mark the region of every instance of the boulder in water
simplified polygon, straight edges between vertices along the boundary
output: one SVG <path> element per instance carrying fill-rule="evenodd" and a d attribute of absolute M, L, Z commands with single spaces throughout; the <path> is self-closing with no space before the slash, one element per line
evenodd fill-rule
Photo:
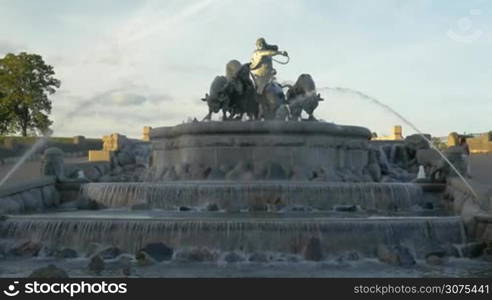
<path fill-rule="evenodd" d="M 268 257 L 265 253 L 261 252 L 255 252 L 250 256 L 248 260 L 251 262 L 258 263 L 265 263 L 269 261 Z"/>
<path fill-rule="evenodd" d="M 88 265 L 89 270 L 97 274 L 100 274 L 105 268 L 105 263 L 102 257 L 98 255 L 96 255 L 92 257 Z"/>
<path fill-rule="evenodd" d="M 236 263 L 244 261 L 245 259 L 243 256 L 235 252 L 229 252 L 224 256 L 224 260 L 228 263 Z"/>
<path fill-rule="evenodd" d="M 207 203 L 206 210 L 209 211 L 219 211 L 219 206 L 215 203 L 209 203 L 208 205 Z"/>
<path fill-rule="evenodd" d="M 442 265 L 444 261 L 443 258 L 435 255 L 429 255 L 431 256 L 427 256 L 426 259 L 427 264 L 434 265 Z"/>
<path fill-rule="evenodd" d="M 78 255 L 77 251 L 74 250 L 69 248 L 65 248 L 61 250 L 57 250 L 54 252 L 54 256 L 58 258 L 64 258 L 62 259 L 69 258 L 77 258 L 78 256 Z"/>
<path fill-rule="evenodd" d="M 31 256 L 37 256 L 40 251 L 41 250 L 43 245 L 39 242 L 33 241 L 27 241 L 15 246 L 11 249 L 10 248 L 9 254 L 16 256 L 28 257 Z"/>
<path fill-rule="evenodd" d="M 147 244 L 144 248 L 140 249 L 139 252 L 144 252 L 158 262 L 169 260 L 172 258 L 174 251 L 173 249 L 164 244 L 159 242 L 160 243 L 151 243 Z"/>
<path fill-rule="evenodd" d="M 356 205 L 338 205 L 334 206 L 334 208 L 335 211 L 344 212 L 356 212 L 358 209 Z"/>
<path fill-rule="evenodd" d="M 268 210 L 268 205 L 262 199 L 258 198 L 253 198 L 255 199 L 250 200 L 248 205 L 249 207 L 249 211 L 252 212 L 264 212 Z"/>
<path fill-rule="evenodd" d="M 150 255 L 143 251 L 139 251 L 135 256 L 138 265 L 141 266 L 147 266 L 152 265 L 156 263 L 156 260 L 151 257 Z"/>
<path fill-rule="evenodd" d="M 136 203 L 138 204 L 134 204 L 131 206 L 131 210 L 148 210 L 150 209 L 150 205 L 147 203 Z"/>
<path fill-rule="evenodd" d="M 93 166 L 88 168 L 83 171 L 86 178 L 90 180 L 92 182 L 97 182 L 102 176 L 102 175 L 97 167 Z"/>
<path fill-rule="evenodd" d="M 398 245 L 391 245 L 379 244 L 377 251 L 377 255 L 380 261 L 389 264 L 398 266 L 407 267 L 412 266 L 416 264 L 416 262 L 414 258 L 411 254 L 408 248 Z"/>
<path fill-rule="evenodd" d="M 284 180 L 288 179 L 288 175 L 287 173 L 281 165 L 276 163 L 272 163 L 267 166 L 266 180 Z"/>
<path fill-rule="evenodd" d="M 304 257 L 306 260 L 313 261 L 321 261 L 323 258 L 323 252 L 320 239 L 315 237 L 311 237 L 307 244 L 305 249 L 304 252 Z"/>
<path fill-rule="evenodd" d="M 217 253 L 205 247 L 198 247 L 200 248 L 196 248 L 184 249 L 176 253 L 175 259 L 178 261 L 185 262 L 207 262 L 216 261 L 218 257 Z"/>
<path fill-rule="evenodd" d="M 471 258 L 475 258 L 478 257 L 482 255 L 486 246 L 486 244 L 482 242 L 471 242 L 473 243 L 468 243 L 460 245 L 455 245 L 455 249 L 456 247 L 460 256 Z"/>
<path fill-rule="evenodd" d="M 118 261 L 117 262 L 118 264 L 121 268 L 121 274 L 124 276 L 130 276 L 133 272 L 132 268 L 133 256 L 132 256 L 128 254 L 123 254 L 118 257 Z"/>
<path fill-rule="evenodd" d="M 360 260 L 360 256 L 358 252 L 354 251 L 349 251 L 340 256 L 340 257 L 336 260 L 340 262 L 349 261 L 356 261 Z"/>
<path fill-rule="evenodd" d="M 221 180 L 225 179 L 226 174 L 219 168 L 212 168 L 208 174 L 207 179 L 210 180 Z"/>
<path fill-rule="evenodd" d="M 49 265 L 38 269 L 32 272 L 29 276 L 29 278 L 34 278 L 53 279 L 58 279 L 67 278 L 69 277 L 65 270 L 62 269 L 52 264 Z"/>
<path fill-rule="evenodd" d="M 98 252 L 97 255 L 101 257 L 103 259 L 113 259 L 120 255 L 122 252 L 118 247 L 112 246 L 110 247 L 108 247 Z"/>
<path fill-rule="evenodd" d="M 445 256 L 446 256 L 447 252 L 446 249 L 445 249 L 438 244 L 434 244 L 425 249 L 425 256 L 426 258 L 432 256 L 440 257 L 441 258 Z"/>

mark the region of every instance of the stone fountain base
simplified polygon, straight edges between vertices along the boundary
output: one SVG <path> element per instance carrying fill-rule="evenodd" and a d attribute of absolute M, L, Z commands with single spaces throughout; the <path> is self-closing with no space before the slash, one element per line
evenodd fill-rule
<path fill-rule="evenodd" d="M 308 122 L 252 121 L 250 122 L 194 122 L 171 127 L 154 128 L 151 133 L 152 149 L 151 171 L 148 175 L 147 181 L 162 182 L 176 180 L 312 180 L 335 181 L 372 181 L 367 168 L 369 164 L 368 144 L 371 134 L 367 128 L 352 126 L 343 126 L 322 122 Z"/>

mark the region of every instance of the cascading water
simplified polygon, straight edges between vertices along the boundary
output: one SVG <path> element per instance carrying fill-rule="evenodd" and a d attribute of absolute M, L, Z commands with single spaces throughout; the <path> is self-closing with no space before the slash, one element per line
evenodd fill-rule
<path fill-rule="evenodd" d="M 406 217 L 342 218 L 331 218 L 313 217 L 307 214 L 301 217 L 279 218 L 257 215 L 242 218 L 234 214 L 219 217 L 194 215 L 181 216 L 137 215 L 121 214 L 113 215 L 96 212 L 90 215 L 64 215 L 14 217 L 0 223 L 0 232 L 3 238 L 25 239 L 42 242 L 48 246 L 64 246 L 82 250 L 87 248 L 91 242 L 103 243 L 117 246 L 128 251 L 135 251 L 149 242 L 161 241 L 175 248 L 198 247 L 207 247 L 226 251 L 239 250 L 248 252 L 265 251 L 300 253 L 309 239 L 314 237 L 319 239 L 325 253 L 334 255 L 349 251 L 357 251 L 369 257 L 374 256 L 377 244 L 404 244 L 412 248 L 419 257 L 423 256 L 428 248 L 436 243 L 443 246 L 462 243 L 466 241 L 460 217 L 436 217 L 432 218 Z"/>
<path fill-rule="evenodd" d="M 406 210 L 421 203 L 422 199 L 422 190 L 420 186 L 412 183 L 384 183 L 296 182 L 244 182 L 240 183 L 223 181 L 210 181 L 182 182 L 177 181 L 165 183 L 90 183 L 82 186 L 82 196 L 108 208 L 129 207 L 134 205 L 145 204 L 150 208 L 175 209 L 180 206 L 199 207 L 204 207 L 208 204 L 213 203 L 226 210 L 232 206 L 238 209 L 246 209 L 252 205 L 258 204 L 275 205 L 301 205 L 323 210 L 329 210 L 338 205 L 358 205 L 366 209 L 391 210 Z"/>

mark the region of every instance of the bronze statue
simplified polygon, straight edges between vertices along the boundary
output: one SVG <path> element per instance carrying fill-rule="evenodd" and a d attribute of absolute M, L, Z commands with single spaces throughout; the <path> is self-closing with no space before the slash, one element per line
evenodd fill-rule
<path fill-rule="evenodd" d="M 314 121 L 316 119 L 313 115 L 314 110 L 317 108 L 319 102 L 324 100 L 320 95 L 316 93 L 316 89 L 314 81 L 310 74 L 301 74 L 294 85 L 290 87 L 287 93 L 287 100 L 290 110 L 291 116 L 291 120 L 301 120 L 301 114 L 303 110 L 307 113 L 309 117 L 308 120 Z"/>
<path fill-rule="evenodd" d="M 207 102 L 209 109 L 208 113 L 203 120 L 210 120 L 213 113 L 217 113 L 222 110 L 223 117 L 224 121 L 227 117 L 226 113 L 230 110 L 230 99 L 228 93 L 228 79 L 224 76 L 216 76 L 211 85 L 209 91 L 202 100 L 203 101 Z"/>
<path fill-rule="evenodd" d="M 314 81 L 309 74 L 301 74 L 293 86 L 283 86 L 274 80 L 276 72 L 273 66 L 274 56 L 281 55 L 288 57 L 287 52 L 278 50 L 278 46 L 266 44 L 265 39 L 261 38 L 256 41 L 257 49 L 253 55 L 251 63 L 242 64 L 237 60 L 232 60 L 226 64 L 225 76 L 217 76 L 212 83 L 209 92 L 202 100 L 207 102 L 209 111 L 203 120 L 211 120 L 212 114 L 222 111 L 222 120 L 242 120 L 245 113 L 250 120 L 293 120 L 300 121 L 302 111 L 306 112 L 309 116 L 308 120 L 315 121 L 313 113 L 322 99 L 317 93 Z M 285 96 L 283 89 L 287 87 L 290 88 Z M 289 62 L 278 62 L 285 64 Z"/>
<path fill-rule="evenodd" d="M 278 51 L 278 46 L 272 45 L 267 44 L 264 38 L 259 38 L 256 42 L 256 46 L 257 48 L 254 52 L 251 61 L 251 71 L 255 79 L 257 87 L 257 93 L 261 95 L 263 91 L 267 84 L 271 82 L 276 74 L 276 70 L 273 68 L 273 64 L 272 57 L 278 55 L 282 55 L 288 57 L 287 51 Z"/>

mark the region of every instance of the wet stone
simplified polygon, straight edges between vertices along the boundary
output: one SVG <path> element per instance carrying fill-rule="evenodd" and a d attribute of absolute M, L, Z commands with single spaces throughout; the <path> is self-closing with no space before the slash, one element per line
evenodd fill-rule
<path fill-rule="evenodd" d="M 323 253 L 320 239 L 315 237 L 312 237 L 308 242 L 305 249 L 304 253 L 304 257 L 306 260 L 313 261 L 321 261 L 323 258 Z"/>
<path fill-rule="evenodd" d="M 25 257 L 36 256 L 38 255 L 43 246 L 40 242 L 31 241 L 27 241 L 13 247 L 9 252 L 10 255 L 19 256 Z"/>
<path fill-rule="evenodd" d="M 416 261 L 408 249 L 408 248 L 398 245 L 389 245 L 379 244 L 377 251 L 377 255 L 380 261 L 388 264 L 405 267 L 409 267 L 415 265 Z"/>
<path fill-rule="evenodd" d="M 267 170 L 266 179 L 273 180 L 284 180 L 288 179 L 288 175 L 283 168 L 279 164 L 275 163 L 271 163 L 268 167 Z"/>
<path fill-rule="evenodd" d="M 300 205 L 295 205 L 287 207 L 290 210 L 296 212 L 309 212 L 313 210 L 311 207 Z"/>
<path fill-rule="evenodd" d="M 122 254 L 122 251 L 117 247 L 112 246 L 104 249 L 98 252 L 97 255 L 102 256 L 100 257 L 106 260 L 115 258 L 121 254 Z"/>
<path fill-rule="evenodd" d="M 432 265 L 442 265 L 444 261 L 444 259 L 442 257 L 434 255 L 429 255 L 431 256 L 427 256 L 426 259 L 427 264 Z"/>
<path fill-rule="evenodd" d="M 228 263 L 235 263 L 242 262 L 246 259 L 244 257 L 239 254 L 235 252 L 228 252 L 224 257 L 224 261 L 226 261 Z"/>
<path fill-rule="evenodd" d="M 139 251 L 135 256 L 138 265 L 143 267 L 152 265 L 156 263 L 156 260 L 151 257 L 150 255 L 143 251 Z"/>
<path fill-rule="evenodd" d="M 217 211 L 219 210 L 219 206 L 217 204 L 213 203 L 209 203 L 206 208 L 207 211 Z"/>
<path fill-rule="evenodd" d="M 334 210 L 340 212 L 356 212 L 358 209 L 356 205 L 336 205 L 335 207 L 334 205 Z"/>
<path fill-rule="evenodd" d="M 360 260 L 360 256 L 358 252 L 354 251 L 350 251 L 345 253 L 339 257 L 338 257 L 337 261 L 343 262 L 344 261 L 356 261 Z"/>
<path fill-rule="evenodd" d="M 454 245 L 454 246 L 459 254 L 459 256 L 470 258 L 475 258 L 481 256 L 486 246 L 486 244 L 482 242 L 473 242 L 471 243 L 462 244 L 458 245 Z"/>
<path fill-rule="evenodd" d="M 205 247 L 199 247 L 201 248 L 197 248 L 183 249 L 176 253 L 175 259 L 178 261 L 185 262 L 205 262 L 216 261 L 218 257 L 217 253 Z"/>
<path fill-rule="evenodd" d="M 103 259 L 100 255 L 96 255 L 91 258 L 89 263 L 88 266 L 89 270 L 97 274 L 100 274 L 105 268 L 105 263 Z"/>
<path fill-rule="evenodd" d="M 68 278 L 69 277 L 66 271 L 52 264 L 49 265 L 38 269 L 32 272 L 29 276 L 29 278 L 36 278 L 51 279 L 55 279 Z"/>
<path fill-rule="evenodd" d="M 255 252 L 250 256 L 248 260 L 251 262 L 260 263 L 264 263 L 268 262 L 268 255 L 264 253 L 260 252 Z"/>
<path fill-rule="evenodd" d="M 159 262 L 171 259 L 173 255 L 174 251 L 173 249 L 162 243 L 149 243 L 143 248 L 138 251 L 140 252 L 144 252 L 154 259 L 155 261 Z"/>
<path fill-rule="evenodd" d="M 427 248 L 425 252 L 425 256 L 426 258 L 432 256 L 441 257 L 441 258 L 446 256 L 447 252 L 446 249 L 445 249 L 439 245 L 435 244 L 437 245 L 432 245 L 431 247 Z"/>
<path fill-rule="evenodd" d="M 69 248 L 65 248 L 61 250 L 57 250 L 53 253 L 56 258 L 60 258 L 64 259 L 69 258 L 77 258 L 78 256 L 78 255 L 77 251 L 74 250 Z"/>

